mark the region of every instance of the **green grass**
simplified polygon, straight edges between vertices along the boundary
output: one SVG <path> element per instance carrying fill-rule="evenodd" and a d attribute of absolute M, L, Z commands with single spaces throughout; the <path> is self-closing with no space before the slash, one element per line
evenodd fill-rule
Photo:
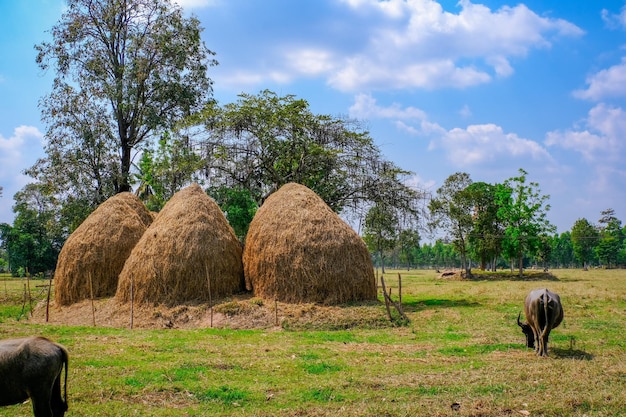
<path fill-rule="evenodd" d="M 215 329 L 161 330 L 37 324 L 20 316 L 23 302 L 23 280 L 0 282 L 0 337 L 6 338 L 40 333 L 64 344 L 70 352 L 69 417 L 88 416 L 254 416 L 258 417 L 395 416 L 520 416 L 527 412 L 532 416 L 622 416 L 626 398 L 626 270 L 562 271 L 553 271 L 557 279 L 526 281 L 504 277 L 463 281 L 442 280 L 433 271 L 391 271 L 385 278 L 397 297 L 396 272 L 403 273 L 403 307 L 412 322 L 402 327 L 378 318 L 386 315 L 382 304 L 346 307 L 340 315 L 351 316 L 348 326 L 337 317 L 311 322 L 294 317 L 281 328 L 250 330 Z M 545 286 L 561 295 L 566 316 L 562 325 L 551 333 L 549 358 L 539 358 L 524 346 L 524 337 L 515 321 L 528 290 Z M 0 408 L 0 417 L 23 417 L 32 415 L 30 403 Z M 360 327 L 350 314 L 355 312 L 369 316 Z M 31 292 L 40 298 L 41 289 L 34 287 Z M 460 410 L 452 410 L 452 404 L 460 404 Z M 238 306 L 229 303 L 229 312 Z"/>

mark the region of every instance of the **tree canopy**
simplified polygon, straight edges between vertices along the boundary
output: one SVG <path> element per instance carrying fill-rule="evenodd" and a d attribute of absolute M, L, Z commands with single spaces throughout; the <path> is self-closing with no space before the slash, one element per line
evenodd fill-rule
<path fill-rule="evenodd" d="M 588 264 L 592 258 L 599 239 L 598 230 L 586 219 L 577 219 L 572 228 L 571 238 L 574 254 L 579 261 L 583 263 L 583 268 L 586 269 Z"/>
<path fill-rule="evenodd" d="M 200 38 L 201 28 L 197 18 L 184 18 L 181 8 L 168 0 L 68 0 L 67 8 L 60 20 L 52 29 L 52 41 L 37 45 L 37 62 L 43 70 L 52 65 L 56 72 L 52 93 L 43 98 L 40 103 L 44 119 L 48 122 L 46 160 L 40 161 L 38 173 L 53 172 L 57 166 L 84 167 L 72 185 L 77 189 L 96 189 L 96 201 L 100 202 L 110 194 L 109 187 L 115 192 L 131 191 L 131 165 L 134 152 L 139 145 L 149 140 L 157 131 L 170 128 L 181 119 L 203 108 L 209 101 L 212 83 L 207 74 L 208 67 L 217 63 L 211 57 L 214 53 L 205 47 Z M 115 171 L 110 166 L 115 155 L 117 159 Z"/>
<path fill-rule="evenodd" d="M 474 225 L 474 220 L 472 215 L 475 204 L 472 198 L 469 187 L 473 183 L 468 173 L 461 172 L 457 172 L 446 179 L 441 187 L 437 191 L 437 195 L 429 203 L 429 208 L 431 215 L 430 227 L 435 228 L 443 228 L 451 239 L 455 248 L 461 256 L 462 264 L 462 268 L 469 274 L 470 268 L 467 257 L 468 249 L 468 236 Z"/>
<path fill-rule="evenodd" d="M 410 172 L 403 170 L 384 158 L 367 131 L 362 130 L 357 121 L 312 113 L 307 101 L 291 95 L 282 96 L 265 89 L 256 95 L 241 94 L 236 102 L 220 106 L 216 103 L 198 116 L 188 120 L 187 127 L 194 127 L 198 134 L 197 145 L 205 162 L 204 173 L 211 188 L 224 187 L 247 190 L 259 207 L 269 195 L 286 183 L 296 182 L 306 186 L 315 192 L 336 212 L 367 209 L 374 204 L 386 204 L 403 213 L 405 217 L 418 216 L 421 193 L 407 185 L 403 180 Z"/>
<path fill-rule="evenodd" d="M 541 236 L 554 231 L 554 227 L 549 223 L 547 216 L 550 206 L 546 203 L 550 196 L 540 194 L 539 184 L 535 182 L 527 182 L 527 172 L 521 168 L 518 176 L 507 179 L 496 194 L 496 199 L 499 206 L 498 216 L 502 221 L 504 228 L 503 253 L 512 260 L 517 260 L 520 277 L 523 272 L 523 259 L 526 252 L 534 256 L 541 247 Z"/>

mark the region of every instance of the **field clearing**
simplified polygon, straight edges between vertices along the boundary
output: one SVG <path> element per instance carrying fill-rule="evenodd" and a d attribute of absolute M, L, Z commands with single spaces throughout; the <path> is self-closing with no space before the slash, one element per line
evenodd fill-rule
<path fill-rule="evenodd" d="M 515 275 L 489 275 L 470 281 L 440 279 L 434 271 L 387 271 L 386 281 L 397 299 L 397 274 L 402 273 L 402 302 L 410 323 L 403 326 L 390 324 L 383 302 L 336 308 L 278 305 L 279 326 L 275 326 L 275 307 L 249 298 L 226 300 L 215 308 L 215 328 L 208 327 L 206 306 L 190 306 L 185 323 L 174 321 L 170 329 L 163 325 L 172 319 L 172 311 L 156 308 L 149 315 L 157 325 L 128 329 L 127 311 L 120 312 L 122 326 L 109 327 L 104 316 L 98 316 L 93 327 L 89 301 L 77 313 L 80 325 L 41 322 L 42 306 L 35 308 L 35 318 L 22 313 L 24 306 L 24 281 L 0 277 L 0 338 L 40 334 L 66 345 L 70 353 L 69 416 L 255 416 L 262 417 L 339 416 L 615 416 L 626 414 L 626 270 L 554 270 L 554 278 L 535 275 L 529 280 L 518 280 Z M 524 344 L 524 337 L 515 321 L 528 291 L 545 286 L 561 295 L 565 313 L 564 323 L 551 333 L 548 358 L 538 358 Z M 0 416 L 32 416 L 30 403 L 0 408 Z M 46 298 L 45 281 L 30 281 L 31 293 L 38 299 Z M 96 311 L 113 308 L 108 300 L 96 300 Z M 258 325 L 243 329 L 242 323 L 254 319 Z M 51 306 L 51 318 L 60 313 Z M 197 313 L 195 319 L 189 319 L 190 311 Z"/>

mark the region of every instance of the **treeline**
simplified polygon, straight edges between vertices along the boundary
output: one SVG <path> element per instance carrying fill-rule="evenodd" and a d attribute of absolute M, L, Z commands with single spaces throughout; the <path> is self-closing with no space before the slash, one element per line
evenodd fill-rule
<path fill-rule="evenodd" d="M 547 269 L 562 268 L 626 268 L 626 226 L 622 227 L 622 222 L 615 215 L 614 210 L 608 209 L 601 212 L 600 218 L 595 224 L 583 218 L 577 220 L 571 230 L 559 234 L 530 236 L 525 239 L 536 241 L 527 245 L 537 250 L 523 252 L 521 268 Z M 399 269 L 421 268 L 430 269 L 461 268 L 476 268 L 486 270 L 512 269 L 519 266 L 501 252 L 487 264 L 481 263 L 484 258 L 481 244 L 477 245 L 471 242 L 482 242 L 486 237 L 475 230 L 466 235 L 466 241 L 471 243 L 464 249 L 468 259 L 464 260 L 457 243 L 452 243 L 450 238 L 438 239 L 433 243 L 420 244 L 419 239 L 403 240 L 402 233 L 397 233 L 398 239 L 382 254 L 373 250 L 373 258 L 376 265 L 380 267 L 388 266 Z M 506 240 L 514 238 L 502 234 L 495 240 L 500 240 L 500 245 L 507 245 Z"/>
<path fill-rule="evenodd" d="M 524 268 L 548 269 L 569 268 L 610 268 L 617 267 L 626 268 L 626 245 L 618 246 L 610 238 L 604 240 L 604 247 L 611 246 L 616 253 L 615 260 L 609 263 L 606 257 L 602 258 L 604 250 L 599 250 L 599 246 L 593 251 L 590 259 L 584 263 L 575 254 L 571 231 L 552 236 L 549 240 L 550 254 L 546 260 L 535 256 L 524 255 Z M 396 248 L 388 253 L 386 261 L 387 265 L 395 269 L 431 269 L 462 268 L 461 257 L 453 245 L 438 238 L 434 243 L 426 243 L 412 248 L 407 252 L 403 252 L 400 248 Z M 510 261 L 500 257 L 487 269 L 507 269 L 511 267 Z M 377 267 L 381 266 L 380 258 L 374 253 L 374 260 Z M 480 268 L 479 262 L 472 260 L 474 268 Z M 626 230 L 622 229 L 622 236 L 626 235 Z"/>

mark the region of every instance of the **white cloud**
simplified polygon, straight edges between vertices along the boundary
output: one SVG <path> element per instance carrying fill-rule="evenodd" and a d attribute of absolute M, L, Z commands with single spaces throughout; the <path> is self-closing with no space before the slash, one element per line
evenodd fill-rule
<path fill-rule="evenodd" d="M 588 162 L 598 162 L 602 163 L 623 161 L 625 146 L 622 139 L 626 136 L 626 112 L 620 108 L 611 107 L 602 103 L 597 105 L 589 111 L 588 116 L 583 122 L 583 128 L 549 132 L 546 136 L 545 145 L 550 146 L 555 146 L 580 153 Z"/>
<path fill-rule="evenodd" d="M 343 0 L 358 15 L 368 12 L 380 16 L 372 26 L 367 44 L 359 51 L 353 51 L 334 73 L 329 74 L 329 83 L 338 90 L 353 91 L 364 88 L 416 88 L 464 87 L 489 82 L 493 76 L 506 77 L 514 73 L 509 58 L 526 55 L 531 48 L 551 47 L 550 35 L 569 36 L 579 36 L 584 32 L 576 26 L 564 20 L 541 17 L 522 4 L 493 11 L 487 7 L 464 0 L 459 1 L 461 9 L 458 14 L 446 12 L 439 3 L 433 0 L 417 0 L 411 1 Z"/>
<path fill-rule="evenodd" d="M 464 119 L 468 119 L 472 117 L 472 112 L 469 106 L 466 103 L 459 111 L 459 115 Z"/>
<path fill-rule="evenodd" d="M 378 105 L 376 101 L 371 95 L 365 94 L 358 94 L 355 98 L 354 104 L 349 109 L 349 116 L 360 119 L 373 119 L 377 118 L 382 119 L 409 120 L 422 120 L 426 119 L 426 114 L 422 110 L 410 106 L 403 109 L 399 104 L 395 103 L 389 107 L 383 107 Z"/>
<path fill-rule="evenodd" d="M 319 49 L 303 49 L 301 50 L 287 52 L 286 56 L 289 66 L 301 74 L 312 76 L 328 73 L 335 67 L 334 58 L 330 51 Z"/>
<path fill-rule="evenodd" d="M 622 98 L 626 97 L 626 57 L 623 57 L 621 63 L 609 68 L 598 72 L 587 78 L 588 89 L 582 90 L 578 90 L 573 93 L 575 97 L 597 101 L 605 99 L 618 97 Z"/>
<path fill-rule="evenodd" d="M 493 124 L 470 125 L 466 128 L 455 128 L 448 131 L 436 123 L 428 121 L 426 112 L 413 107 L 404 108 L 397 104 L 386 107 L 378 105 L 374 98 L 366 94 L 360 94 L 355 97 L 355 103 L 350 107 L 349 114 L 353 117 L 367 119 L 390 119 L 398 129 L 413 136 L 422 136 L 431 138 L 429 150 L 442 149 L 452 165 L 464 167 L 488 163 L 493 164 L 506 164 L 514 160 L 524 160 L 524 162 L 537 162 L 545 164 L 554 165 L 553 159 L 545 148 L 533 140 L 522 138 L 513 133 L 505 133 L 500 126 Z"/>
<path fill-rule="evenodd" d="M 43 135 L 36 127 L 28 126 L 20 126 L 15 128 L 12 136 L 7 138 L 0 134 L 0 184 L 3 188 L 2 198 L 0 198 L 0 222 L 12 222 L 12 196 L 29 182 L 29 177 L 22 174 L 22 171 L 34 163 L 38 155 L 42 154 L 42 147 Z"/>
<path fill-rule="evenodd" d="M 198 8 L 207 7 L 215 3 L 216 0 L 175 0 L 176 3 L 180 6 L 184 8 Z"/>
<path fill-rule="evenodd" d="M 528 139 L 522 138 L 513 133 L 505 133 L 501 127 L 494 124 L 482 124 L 480 125 L 471 125 L 466 128 L 455 128 L 446 132 L 441 136 L 432 140 L 430 146 L 431 150 L 441 148 L 446 152 L 447 158 L 454 165 L 464 167 L 488 163 L 506 164 L 514 160 L 522 160 L 526 157 L 526 162 L 546 162 L 553 163 L 552 158 L 545 148 L 536 142 Z"/>
<path fill-rule="evenodd" d="M 601 13 L 602 18 L 607 26 L 610 28 L 615 29 L 621 28 L 626 29 L 626 5 L 621 9 L 619 14 L 614 14 L 610 12 L 606 9 L 603 9 Z"/>
<path fill-rule="evenodd" d="M 40 146 L 43 136 L 36 127 L 28 126 L 20 126 L 14 129 L 13 137 L 5 138 L 0 134 L 0 178 L 6 178 L 13 172 L 12 168 L 17 161 L 21 159 L 26 147 L 34 140 L 36 140 Z"/>
<path fill-rule="evenodd" d="M 337 0 L 344 5 L 341 24 L 332 20 L 307 22 L 301 37 L 296 33 L 275 41 L 267 40 L 259 62 L 251 64 L 250 69 L 260 81 L 290 82 L 299 77 L 318 77 L 326 80 L 329 86 L 343 92 L 386 90 L 461 88 L 488 83 L 495 78 L 509 77 L 514 73 L 513 58 L 525 57 L 532 49 L 550 48 L 556 38 L 581 36 L 584 31 L 565 20 L 539 16 L 523 4 L 513 7 L 505 6 L 496 10 L 465 0 L 460 1 L 455 12 L 445 11 L 439 2 L 432 0 Z M 321 27 L 333 29 L 311 39 L 305 35 Z M 290 75 L 271 79 L 271 72 Z M 224 83 L 222 76 L 218 68 L 219 82 Z"/>

